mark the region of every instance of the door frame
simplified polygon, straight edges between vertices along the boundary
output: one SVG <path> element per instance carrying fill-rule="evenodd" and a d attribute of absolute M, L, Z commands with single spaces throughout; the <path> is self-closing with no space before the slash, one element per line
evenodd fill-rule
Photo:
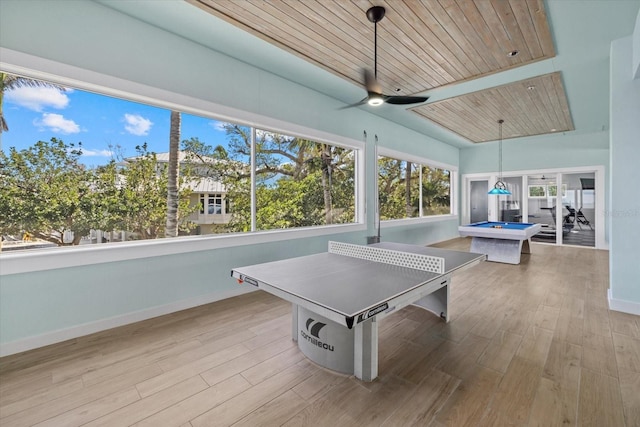
<path fill-rule="evenodd" d="M 607 189 L 605 185 L 605 166 L 601 165 L 594 166 L 572 167 L 514 171 L 507 171 L 502 173 L 503 177 L 507 177 L 522 176 L 525 189 L 528 181 L 528 176 L 535 175 L 544 175 L 557 174 L 559 187 L 562 183 L 562 174 L 585 173 L 594 173 L 595 177 L 595 220 L 593 225 L 595 230 L 595 249 L 602 249 L 607 250 L 608 246 L 605 233 L 608 226 L 605 221 L 606 206 L 605 204 Z M 488 173 L 474 173 L 462 175 L 462 185 L 460 198 L 462 210 L 460 211 L 461 224 L 468 224 L 470 220 L 470 181 L 483 180 L 489 180 L 489 187 L 493 186 L 498 178 L 498 172 L 490 172 Z M 488 209 L 488 216 L 490 221 L 496 221 L 498 217 L 498 204 L 497 197 L 489 200 Z M 556 240 L 556 245 L 562 245 L 561 228 L 558 232 L 560 238 Z M 523 201 L 522 205 L 523 209 L 528 204 Z M 523 217 L 526 218 L 528 212 L 523 212 Z"/>

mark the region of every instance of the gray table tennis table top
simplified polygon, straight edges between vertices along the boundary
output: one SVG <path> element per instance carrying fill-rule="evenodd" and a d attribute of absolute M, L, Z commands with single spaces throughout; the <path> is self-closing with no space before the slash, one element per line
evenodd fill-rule
<path fill-rule="evenodd" d="M 444 274 L 430 272 L 326 252 L 232 269 L 232 276 L 259 287 L 265 285 L 349 318 L 440 278 L 455 271 L 475 264 L 485 259 L 486 255 L 399 243 L 383 242 L 371 246 L 385 249 L 440 257 L 445 259 Z"/>

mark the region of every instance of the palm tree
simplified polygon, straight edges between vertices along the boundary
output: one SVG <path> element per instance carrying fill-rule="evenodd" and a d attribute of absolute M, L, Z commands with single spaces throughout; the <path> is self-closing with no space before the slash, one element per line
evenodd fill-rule
<path fill-rule="evenodd" d="M 55 88 L 61 91 L 65 91 L 66 89 L 59 85 L 39 80 L 23 77 L 5 73 L 0 73 L 0 133 L 9 130 L 8 126 L 3 114 L 3 99 L 5 91 L 7 91 L 22 87 L 50 87 Z"/>
<path fill-rule="evenodd" d="M 171 111 L 170 122 L 169 160 L 168 177 L 167 212 L 165 232 L 165 237 L 177 237 L 178 233 L 178 198 L 179 148 L 181 116 L 180 112 Z"/>

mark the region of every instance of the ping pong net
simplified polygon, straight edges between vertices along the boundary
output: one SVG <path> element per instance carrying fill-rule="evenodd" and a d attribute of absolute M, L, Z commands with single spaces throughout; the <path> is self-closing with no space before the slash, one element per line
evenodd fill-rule
<path fill-rule="evenodd" d="M 333 241 L 329 241 L 328 252 L 340 255 L 376 262 L 388 264 L 441 274 L 445 273 L 445 258 L 421 254 L 399 251 L 371 246 L 366 246 Z"/>

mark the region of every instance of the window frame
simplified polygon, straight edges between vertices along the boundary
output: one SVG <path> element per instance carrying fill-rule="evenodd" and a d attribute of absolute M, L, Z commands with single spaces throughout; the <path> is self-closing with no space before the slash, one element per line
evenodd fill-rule
<path fill-rule="evenodd" d="M 317 142 L 340 146 L 354 150 L 355 156 L 355 223 L 337 224 L 280 230 L 272 230 L 193 236 L 183 236 L 165 239 L 118 242 L 101 245 L 88 245 L 39 249 L 2 254 L 3 267 L 0 276 L 59 268 L 114 262 L 206 250 L 265 243 L 367 230 L 365 198 L 365 161 L 366 143 L 362 141 L 270 117 L 237 109 L 209 101 L 84 69 L 0 47 L 0 69 L 4 72 L 20 75 L 107 96 L 119 98 L 170 110 L 174 110 L 213 120 L 224 121 L 296 136 Z"/>
<path fill-rule="evenodd" d="M 395 226 L 417 224 L 446 220 L 458 217 L 458 180 L 459 172 L 458 167 L 445 163 L 385 147 L 377 147 L 375 162 L 376 192 L 379 184 L 377 181 L 379 175 L 378 170 L 378 157 L 382 156 L 392 158 L 403 161 L 408 161 L 414 164 L 448 170 L 450 174 L 450 213 L 446 214 L 394 219 L 380 220 L 381 228 Z M 422 206 L 420 206 L 420 211 L 422 214 Z"/>

